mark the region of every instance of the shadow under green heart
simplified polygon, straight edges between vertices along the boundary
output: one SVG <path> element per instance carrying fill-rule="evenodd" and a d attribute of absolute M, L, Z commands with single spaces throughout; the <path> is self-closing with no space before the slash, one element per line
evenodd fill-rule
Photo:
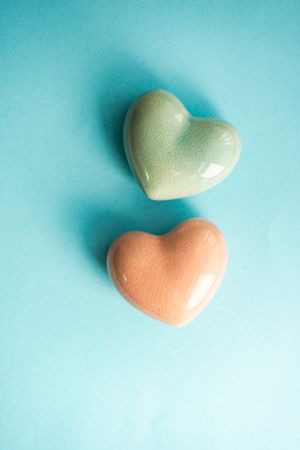
<path fill-rule="evenodd" d="M 174 227 L 179 223 L 187 219 L 200 216 L 199 212 L 195 211 L 187 202 L 180 200 L 165 202 L 154 202 L 149 199 L 142 193 L 133 200 L 133 210 L 130 214 L 130 208 L 114 209 L 113 205 L 108 207 L 82 201 L 74 203 L 72 214 L 72 223 L 77 224 L 75 230 L 77 234 L 77 239 L 86 254 L 92 263 L 99 265 L 102 269 L 106 271 L 106 258 L 108 249 L 113 240 L 123 233 L 130 231 L 142 231 L 154 234 L 161 234 L 165 233 Z"/>

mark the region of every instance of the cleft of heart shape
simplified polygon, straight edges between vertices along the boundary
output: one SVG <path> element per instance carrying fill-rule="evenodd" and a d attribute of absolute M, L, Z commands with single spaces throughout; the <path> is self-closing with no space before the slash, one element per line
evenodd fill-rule
<path fill-rule="evenodd" d="M 222 120 L 192 117 L 175 95 L 163 90 L 155 90 L 147 93 L 138 98 L 131 106 L 126 116 L 123 136 L 126 153 L 129 164 L 141 187 L 147 196 L 154 200 L 167 200 L 181 198 L 193 195 L 209 189 L 223 180 L 232 170 L 239 159 L 240 151 L 240 140 L 237 131 L 228 123 Z"/>
<path fill-rule="evenodd" d="M 221 233 L 215 225 L 205 220 L 197 219 L 190 219 L 181 223 L 164 235 L 159 236 L 137 231 L 126 233 L 117 238 L 110 246 L 107 258 L 108 271 L 112 280 L 121 294 L 134 306 L 151 317 L 175 326 L 182 326 L 188 323 L 196 317 L 213 297 L 223 278 L 227 262 L 227 253 L 225 241 Z"/>

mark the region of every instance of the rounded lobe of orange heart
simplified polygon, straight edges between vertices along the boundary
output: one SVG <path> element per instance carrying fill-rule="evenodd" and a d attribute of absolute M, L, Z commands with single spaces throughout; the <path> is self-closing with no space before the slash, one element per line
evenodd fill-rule
<path fill-rule="evenodd" d="M 156 319 L 175 326 L 182 326 L 188 323 L 196 317 L 213 297 L 223 278 L 227 263 L 227 251 L 225 242 L 221 233 L 214 224 L 202 219 L 190 219 L 181 223 L 164 235 L 158 236 L 136 231 L 123 234 L 111 244 L 107 258 L 108 270 L 111 278 L 121 294 L 135 307 Z"/>

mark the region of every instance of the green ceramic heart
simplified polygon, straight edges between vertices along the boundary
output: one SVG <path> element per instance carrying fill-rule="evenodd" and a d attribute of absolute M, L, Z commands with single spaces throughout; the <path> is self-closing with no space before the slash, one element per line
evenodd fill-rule
<path fill-rule="evenodd" d="M 192 117 L 178 99 L 169 92 L 162 90 L 154 90 L 143 95 L 136 100 L 130 108 L 127 114 L 124 127 L 124 141 L 127 157 L 132 170 L 145 193 L 153 200 L 166 200 L 186 197 L 206 190 L 214 186 L 224 179 L 231 171 L 239 158 L 240 150 L 240 139 L 235 129 L 229 123 L 219 120 L 198 118 Z"/>

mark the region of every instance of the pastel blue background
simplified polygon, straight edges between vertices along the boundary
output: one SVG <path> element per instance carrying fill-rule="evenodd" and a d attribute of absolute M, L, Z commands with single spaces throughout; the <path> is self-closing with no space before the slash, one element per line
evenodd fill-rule
<path fill-rule="evenodd" d="M 1 158 L 0 171 L 1 218 L 0 223 L 0 450 L 142 450 L 146 449 L 189 450 L 298 450 L 300 446 L 300 284 L 299 143 L 300 3 L 296 1 L 146 1 L 32 1 L 2 0 L 0 19 Z M 110 283 L 105 268 L 105 253 L 112 239 L 126 230 L 138 229 L 162 233 L 185 218 L 202 216 L 216 223 L 227 238 L 230 255 L 228 271 L 217 296 L 204 313 L 185 329 L 174 329 L 146 317 L 128 305 Z M 145 198 L 129 171 L 123 153 L 121 133 L 124 114 L 130 103 L 145 90 L 163 87 L 175 92 L 192 113 L 223 118 L 235 124 L 241 135 L 243 146 L 240 162 L 231 176 L 215 189 L 188 200 L 156 203 Z"/>

